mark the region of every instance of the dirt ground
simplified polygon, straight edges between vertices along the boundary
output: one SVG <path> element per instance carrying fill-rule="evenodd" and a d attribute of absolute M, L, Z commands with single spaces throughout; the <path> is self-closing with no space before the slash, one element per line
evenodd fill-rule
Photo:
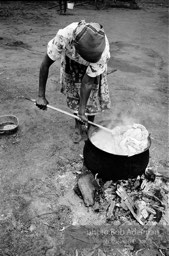
<path fill-rule="evenodd" d="M 77 250 L 71 251 L 71 243 L 66 254 L 63 247 L 63 230 L 70 225 L 101 225 L 105 223 L 104 217 L 93 213 L 91 209 L 86 209 L 81 199 L 74 195 L 72 189 L 76 180 L 75 173 L 82 168 L 83 141 L 74 145 L 71 139 L 74 125 L 74 119 L 53 110 L 41 111 L 32 103 L 24 99 L 24 95 L 36 99 L 38 88 L 38 78 L 39 68 L 49 40 L 54 37 L 58 29 L 67 25 L 72 22 L 84 19 L 88 21 L 95 21 L 103 24 L 110 42 L 111 52 L 111 58 L 108 65 L 110 70 L 117 70 L 108 76 L 112 106 L 110 111 L 100 114 L 96 118 L 96 123 L 110 118 L 115 127 L 119 121 L 126 122 L 133 120 L 144 125 L 151 134 L 150 162 L 158 172 L 168 175 L 168 97 L 167 92 L 168 88 L 168 10 L 167 1 L 140 1 L 138 9 L 108 7 L 104 10 L 95 10 L 94 6 L 85 5 L 77 6 L 72 10 L 68 10 L 67 16 L 58 16 L 56 1 L 36 1 L 32 2 L 26 1 L 0 1 L 0 47 L 1 51 L 0 58 L 0 115 L 14 114 L 19 118 L 19 128 L 16 134 L 10 135 L 0 135 L 0 256 L 18 256 L 91 255 L 96 255 L 88 252 L 82 254 Z M 59 63 L 55 63 L 51 68 L 47 88 L 47 98 L 51 105 L 69 111 L 66 106 L 64 96 L 60 93 L 59 76 Z M 103 256 L 107 255 L 97 248 L 97 255 Z M 117 253 L 108 255 L 122 255 Z"/>

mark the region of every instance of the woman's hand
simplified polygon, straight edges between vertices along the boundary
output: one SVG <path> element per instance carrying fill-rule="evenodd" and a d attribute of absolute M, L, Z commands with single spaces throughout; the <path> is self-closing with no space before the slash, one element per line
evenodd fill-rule
<path fill-rule="evenodd" d="M 84 122 L 82 123 L 87 123 L 88 121 L 88 119 L 85 114 L 79 112 L 78 115 L 78 116 L 80 119 L 80 121 Z"/>
<path fill-rule="evenodd" d="M 38 96 L 37 100 L 36 101 L 36 106 L 41 109 L 44 110 L 48 109 L 47 108 L 47 104 L 49 104 L 49 103 L 45 97 Z"/>

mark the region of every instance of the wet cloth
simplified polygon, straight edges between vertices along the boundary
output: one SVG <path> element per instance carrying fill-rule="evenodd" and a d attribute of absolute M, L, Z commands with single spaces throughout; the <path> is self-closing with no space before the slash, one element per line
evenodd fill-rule
<path fill-rule="evenodd" d="M 73 43 L 74 35 L 73 36 L 74 31 L 79 23 L 75 22 L 62 29 L 61 28 L 53 39 L 49 41 L 47 49 L 47 53 L 50 58 L 54 61 L 61 58 L 60 78 L 60 82 L 62 87 L 61 91 L 67 96 L 67 106 L 71 109 L 76 113 L 78 112 L 78 109 L 80 93 L 81 81 L 85 73 L 89 76 L 95 78 L 95 83 L 90 94 L 87 104 L 86 113 L 90 115 L 96 114 L 97 112 L 110 108 L 110 101 L 108 85 L 107 80 L 107 61 L 110 59 L 109 44 L 107 37 L 105 35 L 105 48 L 103 52 L 99 61 L 95 63 L 90 63 L 83 59 L 77 52 Z"/>

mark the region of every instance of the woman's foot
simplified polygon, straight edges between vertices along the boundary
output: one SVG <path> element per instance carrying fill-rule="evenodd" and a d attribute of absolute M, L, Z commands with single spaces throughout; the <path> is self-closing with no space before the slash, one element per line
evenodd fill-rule
<path fill-rule="evenodd" d="M 82 137 L 79 129 L 77 128 L 76 127 L 72 135 L 72 139 L 75 144 L 77 144 L 81 141 Z"/>
<path fill-rule="evenodd" d="M 58 14 L 62 15 L 66 15 L 66 12 L 61 12 Z"/>
<path fill-rule="evenodd" d="M 81 133 L 82 140 L 85 141 L 88 139 L 88 127 L 87 129 L 86 125 L 81 125 L 80 129 Z"/>

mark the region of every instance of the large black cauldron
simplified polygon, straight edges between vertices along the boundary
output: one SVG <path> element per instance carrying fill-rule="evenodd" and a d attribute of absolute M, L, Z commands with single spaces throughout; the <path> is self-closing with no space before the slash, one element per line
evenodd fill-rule
<path fill-rule="evenodd" d="M 149 147 L 143 152 L 130 157 L 121 155 L 115 155 L 104 151 L 98 148 L 91 142 L 91 135 L 99 129 L 95 127 L 90 127 L 93 128 L 89 130 L 88 140 L 85 143 L 83 151 L 84 163 L 85 166 L 94 174 L 96 174 L 105 181 L 110 180 L 116 181 L 122 179 L 135 178 L 139 175 L 143 174 L 144 173 L 149 161 L 149 157 L 150 137 L 149 140 Z"/>

